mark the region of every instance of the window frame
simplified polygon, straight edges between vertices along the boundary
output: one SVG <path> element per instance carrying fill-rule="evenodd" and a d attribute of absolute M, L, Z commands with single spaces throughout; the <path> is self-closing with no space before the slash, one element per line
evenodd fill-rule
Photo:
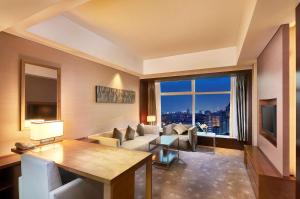
<path fill-rule="evenodd" d="M 160 87 L 160 83 L 162 82 L 158 82 L 158 88 L 157 90 L 159 93 L 158 99 L 159 98 L 160 100 L 161 96 L 169 96 L 188 95 L 192 95 L 192 111 L 191 109 L 192 115 L 192 125 L 195 125 L 196 115 L 196 95 L 206 95 L 225 94 L 229 94 L 230 96 L 230 110 L 232 110 L 232 82 L 231 85 L 230 91 L 220 91 L 202 92 L 196 92 L 196 79 L 192 79 L 190 80 L 191 82 L 192 90 L 191 91 L 179 92 L 161 92 Z M 161 113 L 162 115 L 161 108 L 161 104 L 159 99 L 158 107 L 159 119 L 160 127 L 161 125 Z M 228 136 L 221 135 L 223 136 L 221 137 L 232 137 L 231 127 L 229 127 L 230 131 Z M 230 111 L 230 120 L 229 125 L 231 126 L 232 115 L 231 112 L 233 111 Z M 232 81 L 232 77 L 230 77 L 231 83 Z"/>

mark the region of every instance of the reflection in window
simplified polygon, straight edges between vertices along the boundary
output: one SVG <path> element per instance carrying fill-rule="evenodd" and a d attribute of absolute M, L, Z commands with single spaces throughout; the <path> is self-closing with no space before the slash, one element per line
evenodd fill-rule
<path fill-rule="evenodd" d="M 174 96 L 161 96 L 161 114 L 162 126 L 164 126 L 171 123 L 180 123 L 180 122 L 184 124 L 192 124 L 192 95 L 176 95 Z"/>

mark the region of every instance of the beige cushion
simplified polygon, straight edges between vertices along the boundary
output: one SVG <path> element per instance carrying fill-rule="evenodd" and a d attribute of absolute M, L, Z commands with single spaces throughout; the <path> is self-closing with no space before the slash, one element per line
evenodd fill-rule
<path fill-rule="evenodd" d="M 135 130 L 130 126 L 128 126 L 126 132 L 125 136 L 126 140 L 134 140 L 135 136 Z"/>
<path fill-rule="evenodd" d="M 120 140 L 120 144 L 122 145 L 123 140 L 123 136 L 121 131 L 119 129 L 115 128 L 114 127 L 112 139 L 113 138 Z"/>
<path fill-rule="evenodd" d="M 137 132 L 139 136 L 144 136 L 144 124 L 138 124 L 137 127 L 136 133 Z"/>
<path fill-rule="evenodd" d="M 180 123 L 180 124 L 175 125 L 173 129 L 180 135 L 187 131 L 188 130 L 185 126 Z"/>
<path fill-rule="evenodd" d="M 143 125 L 144 129 L 144 134 L 159 134 L 159 126 L 153 125 Z"/>

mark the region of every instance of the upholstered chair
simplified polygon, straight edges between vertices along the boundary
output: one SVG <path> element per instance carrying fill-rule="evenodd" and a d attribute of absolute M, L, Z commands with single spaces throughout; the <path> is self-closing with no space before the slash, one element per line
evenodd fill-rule
<path fill-rule="evenodd" d="M 193 151 L 197 150 L 196 149 L 197 143 L 197 129 L 195 126 L 191 125 L 184 125 L 188 130 L 187 132 L 181 135 L 178 135 L 174 129 L 174 127 L 177 125 L 174 123 L 170 124 L 169 124 L 163 127 L 163 131 L 162 135 L 177 135 L 179 138 L 179 145 L 181 149 L 189 149 Z"/>
<path fill-rule="evenodd" d="M 90 181 L 85 179 L 79 178 L 76 179 L 63 185 L 60 174 L 57 167 L 53 161 L 44 160 L 28 154 L 23 154 L 21 158 L 21 169 L 22 175 L 19 179 L 19 198 L 22 199 L 81 199 L 90 198 L 88 199 L 98 198 L 98 199 L 103 197 L 103 184 Z"/>

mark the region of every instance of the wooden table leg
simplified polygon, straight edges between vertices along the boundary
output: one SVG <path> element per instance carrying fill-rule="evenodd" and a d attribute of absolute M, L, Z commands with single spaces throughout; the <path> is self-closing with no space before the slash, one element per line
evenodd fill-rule
<path fill-rule="evenodd" d="M 152 199 L 152 156 L 151 156 L 147 159 L 146 166 L 146 190 L 145 194 L 146 192 L 146 197 L 144 198 L 148 199 Z"/>
<path fill-rule="evenodd" d="M 111 199 L 111 185 L 109 184 L 104 184 L 104 188 L 103 199 Z"/>

